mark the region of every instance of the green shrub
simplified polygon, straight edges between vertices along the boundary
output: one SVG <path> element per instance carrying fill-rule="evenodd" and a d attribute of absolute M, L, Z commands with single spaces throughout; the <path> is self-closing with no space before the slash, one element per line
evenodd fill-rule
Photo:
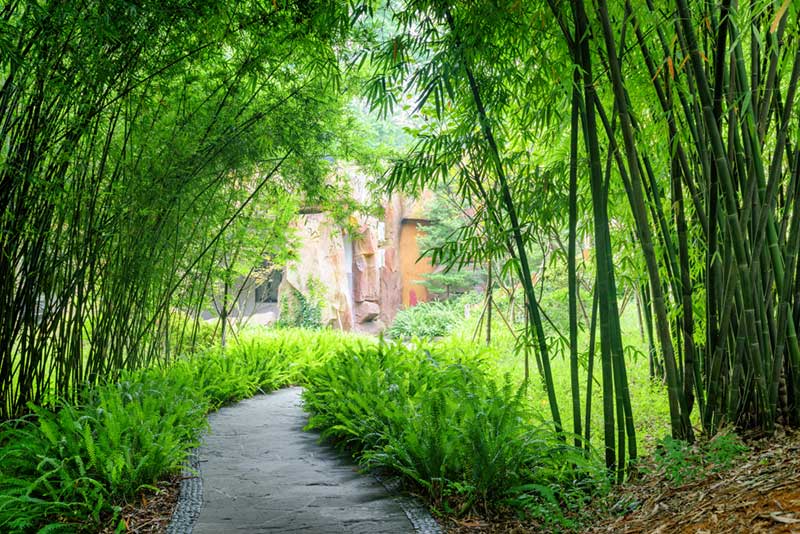
<path fill-rule="evenodd" d="M 390 469 L 418 485 L 435 507 L 445 513 L 461 514 L 471 509 L 491 510 L 500 505 L 511 505 L 546 518 L 564 519 L 562 508 L 575 510 L 598 488 L 604 477 L 596 467 L 596 462 L 586 460 L 581 452 L 557 440 L 551 431 L 535 423 L 525 401 L 524 390 L 514 386 L 508 377 L 496 381 L 486 372 L 487 362 L 479 358 L 462 360 L 432 347 L 418 345 L 408 348 L 399 344 L 356 347 L 341 351 L 324 365 L 310 372 L 304 397 L 306 409 L 312 414 L 308 427 L 320 430 L 323 436 L 351 448 L 364 465 Z M 577 492 L 572 487 L 576 480 L 591 481 L 578 486 Z"/>
<path fill-rule="evenodd" d="M 464 320 L 464 305 L 460 299 L 442 302 L 434 301 L 421 303 L 415 306 L 403 309 L 398 312 L 386 333 L 390 338 L 431 338 L 443 336 L 451 332 L 458 324 Z"/>

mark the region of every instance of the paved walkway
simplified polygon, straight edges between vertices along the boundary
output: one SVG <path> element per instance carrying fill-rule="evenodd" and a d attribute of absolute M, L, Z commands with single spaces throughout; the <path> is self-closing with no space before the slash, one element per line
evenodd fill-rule
<path fill-rule="evenodd" d="M 414 528 L 401 507 L 373 477 L 359 474 L 351 461 L 331 448 L 318 443 L 318 434 L 301 430 L 308 420 L 300 405 L 300 388 L 288 388 L 266 395 L 260 395 L 221 410 L 209 416 L 211 429 L 199 451 L 201 476 L 203 483 L 203 505 L 193 530 L 194 534 L 293 532 L 316 533 L 413 533 Z"/>

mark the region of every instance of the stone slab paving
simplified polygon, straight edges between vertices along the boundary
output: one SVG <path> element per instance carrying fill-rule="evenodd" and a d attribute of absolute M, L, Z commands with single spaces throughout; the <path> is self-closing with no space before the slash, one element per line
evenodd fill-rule
<path fill-rule="evenodd" d="M 194 534 L 301 532 L 306 533 L 376 533 L 397 534 L 419 532 L 407 514 L 402 499 L 393 498 L 375 478 L 358 473 L 357 468 L 347 457 L 318 442 L 319 434 L 302 431 L 308 417 L 301 409 L 300 388 L 288 388 L 266 395 L 260 395 L 221 410 L 209 416 L 211 429 L 198 453 L 203 503 L 193 527 Z"/>

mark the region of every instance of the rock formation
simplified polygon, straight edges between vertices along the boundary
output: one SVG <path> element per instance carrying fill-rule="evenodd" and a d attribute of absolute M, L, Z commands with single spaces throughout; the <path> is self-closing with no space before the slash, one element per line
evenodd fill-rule
<path fill-rule="evenodd" d="M 433 195 L 427 192 L 418 199 L 408 199 L 396 194 L 383 201 L 384 220 L 368 215 L 353 216 L 350 227 L 358 229 L 351 233 L 337 225 L 325 212 L 300 215 L 293 225 L 297 238 L 297 259 L 287 265 L 279 291 L 279 301 L 292 298 L 293 292 L 300 293 L 309 304 L 319 305 L 322 325 L 345 330 L 376 332 L 392 321 L 399 308 L 427 300 L 427 289 L 419 283 L 432 268 L 428 259 L 417 262 L 420 251 L 415 240 L 426 223 L 425 206 Z M 343 170 L 348 177 L 353 196 L 357 200 L 366 203 L 370 196 L 366 177 L 353 168 Z"/>
<path fill-rule="evenodd" d="M 349 277 L 351 271 L 345 260 L 345 242 L 342 229 L 332 221 L 326 213 L 302 214 L 293 224 L 297 240 L 296 259 L 287 264 L 279 290 L 279 302 L 292 298 L 294 292 L 299 292 L 310 306 L 320 306 L 320 319 L 323 325 L 349 331 L 353 326 L 353 315 L 352 296 Z"/>

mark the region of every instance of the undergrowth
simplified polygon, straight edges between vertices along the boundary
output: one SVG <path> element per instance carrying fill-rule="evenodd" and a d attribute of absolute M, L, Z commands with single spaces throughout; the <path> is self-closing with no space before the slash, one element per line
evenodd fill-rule
<path fill-rule="evenodd" d="M 446 335 L 464 320 L 464 310 L 465 302 L 462 298 L 441 302 L 438 301 L 424 302 L 399 311 L 390 326 L 386 331 L 387 336 L 398 339 L 405 338 L 432 338 Z"/>
<path fill-rule="evenodd" d="M 126 528 L 119 515 L 123 504 L 135 498 L 138 493 L 182 468 L 189 450 L 197 445 L 201 433 L 206 427 L 206 413 L 229 403 L 283 386 L 302 382 L 304 375 L 347 341 L 344 335 L 330 331 L 308 332 L 288 329 L 275 333 L 246 337 L 226 350 L 212 349 L 179 360 L 165 369 L 149 369 L 124 374 L 119 381 L 85 390 L 76 404 L 60 402 L 52 410 L 30 404 L 31 415 L 0 424 L 0 532 L 97 532 L 101 526 L 113 525 L 121 532 Z"/>
<path fill-rule="evenodd" d="M 697 480 L 709 474 L 719 473 L 730 468 L 750 450 L 735 433 L 729 432 L 721 432 L 710 439 L 700 440 L 693 444 L 667 436 L 660 440 L 653 454 L 654 470 L 675 485 L 681 485 L 685 483 Z"/>
<path fill-rule="evenodd" d="M 306 408 L 312 415 L 308 427 L 320 430 L 323 436 L 350 448 L 364 466 L 390 469 L 415 485 L 439 513 L 458 516 L 471 512 L 487 515 L 500 511 L 515 511 L 543 522 L 554 522 L 564 527 L 570 526 L 570 517 L 597 493 L 606 489 L 606 479 L 597 462 L 557 438 L 549 428 L 539 423 L 526 402 L 524 388 L 515 386 L 509 377 L 495 380 L 488 371 L 490 363 L 480 357 L 464 358 L 431 346 L 411 346 L 381 344 L 345 349 L 310 373 L 304 397 Z"/>
<path fill-rule="evenodd" d="M 519 378 L 503 372 L 498 362 L 498 349 L 449 338 L 437 343 L 379 343 L 336 332 L 283 329 L 242 336 L 225 350 L 212 348 L 173 361 L 168 367 L 125 373 L 118 381 L 83 391 L 78 404 L 61 403 L 53 409 L 30 405 L 31 415 L 0 425 L 0 532 L 92 532 L 111 525 L 123 531 L 122 506 L 137 499 L 140 492 L 181 469 L 188 453 L 206 427 L 205 414 L 229 403 L 291 384 L 304 384 L 306 408 L 311 414 L 309 428 L 319 429 L 324 437 L 350 449 L 365 467 L 391 470 L 402 477 L 428 500 L 434 511 L 446 516 L 511 514 L 549 524 L 558 531 L 572 528 L 588 501 L 608 491 L 608 481 L 600 462 L 558 439 L 541 415 L 542 407 L 531 401 L 537 384 L 520 385 Z"/>
<path fill-rule="evenodd" d="M 70 532 L 116 520 L 122 502 L 155 483 L 166 474 L 177 471 L 185 460 L 188 448 L 194 446 L 205 425 L 206 402 L 201 392 L 193 388 L 192 377 L 187 373 L 168 373 L 153 370 L 127 375 L 118 383 L 100 386 L 83 393 L 84 401 L 78 405 L 62 404 L 54 411 L 31 405 L 32 414 L 24 419 L 6 422 L 0 430 L 0 532 L 29 532 L 49 524 L 43 531 Z"/>

